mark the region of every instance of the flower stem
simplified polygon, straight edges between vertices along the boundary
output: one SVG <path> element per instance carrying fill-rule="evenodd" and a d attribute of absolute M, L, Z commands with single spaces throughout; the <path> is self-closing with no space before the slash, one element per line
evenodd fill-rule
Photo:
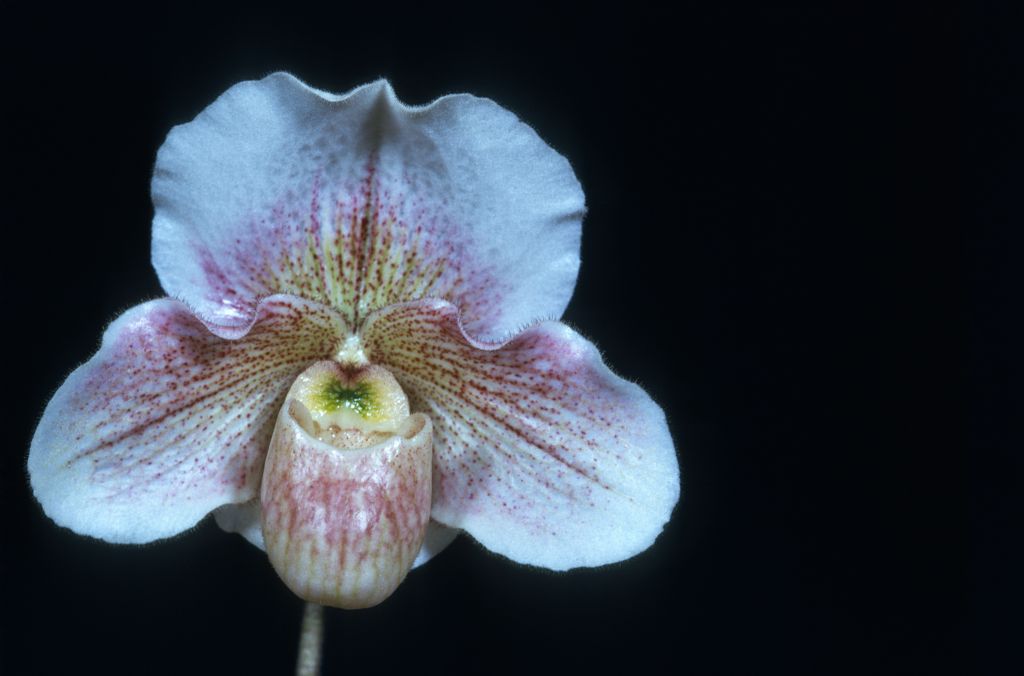
<path fill-rule="evenodd" d="M 296 676 L 319 676 L 323 638 L 323 605 L 307 602 L 304 609 L 296 670 Z"/>

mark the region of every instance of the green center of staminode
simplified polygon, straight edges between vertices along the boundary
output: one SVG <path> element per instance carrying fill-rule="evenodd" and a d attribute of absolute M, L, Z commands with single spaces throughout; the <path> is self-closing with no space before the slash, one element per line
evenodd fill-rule
<path fill-rule="evenodd" d="M 377 364 L 348 370 L 335 362 L 325 360 L 314 364 L 297 377 L 287 396 L 302 404 L 310 419 L 306 421 L 312 429 L 315 423 L 321 430 L 356 430 L 393 433 L 410 415 L 407 398 L 395 378 L 385 369 Z"/>
<path fill-rule="evenodd" d="M 322 390 L 315 395 L 317 405 L 322 411 L 330 413 L 336 412 L 340 409 L 347 409 L 364 418 L 372 417 L 379 412 L 379 405 L 374 396 L 373 388 L 367 382 L 359 383 L 351 387 L 346 387 L 336 380 L 329 380 L 324 386 Z"/>

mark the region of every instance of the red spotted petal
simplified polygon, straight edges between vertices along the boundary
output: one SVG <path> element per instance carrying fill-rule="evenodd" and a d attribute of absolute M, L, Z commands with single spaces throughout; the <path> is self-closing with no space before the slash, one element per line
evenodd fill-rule
<path fill-rule="evenodd" d="M 168 299 L 153 301 L 133 308 L 110 324 L 98 353 L 70 375 L 48 404 L 32 441 L 28 464 L 32 488 L 47 514 L 62 526 L 113 542 L 144 542 L 182 532 L 218 506 L 246 501 L 257 496 L 263 463 L 278 410 L 294 378 L 310 363 L 332 354 L 345 330 L 339 314 L 317 303 L 290 296 L 274 296 L 262 300 L 250 326 L 217 326 L 199 321 L 183 303 Z"/>
<path fill-rule="evenodd" d="M 595 347 L 566 326 L 555 322 L 540 323 L 505 343 L 484 343 L 468 338 L 453 304 L 429 299 L 387 308 L 369 318 L 362 335 L 368 356 L 393 372 L 408 396 L 412 410 L 426 412 L 433 422 L 435 440 L 433 518 L 449 527 L 462 528 L 488 548 L 520 562 L 557 569 L 599 565 L 627 558 L 647 548 L 661 531 L 679 497 L 679 468 L 663 412 L 641 388 L 614 375 L 603 363 Z"/>
<path fill-rule="evenodd" d="M 577 277 L 583 194 L 569 164 L 515 116 L 490 101 L 466 95 L 447 96 L 425 107 L 404 106 L 385 81 L 368 84 L 340 97 L 317 91 L 279 72 L 263 80 L 235 85 L 190 123 L 174 128 L 159 152 L 153 180 L 154 218 L 153 261 L 165 289 L 207 316 L 230 322 L 248 319 L 258 299 L 272 293 L 292 293 L 337 307 L 352 327 L 372 312 L 387 305 L 427 297 L 443 297 L 460 306 L 467 329 L 476 336 L 499 338 L 536 319 L 561 315 Z"/>

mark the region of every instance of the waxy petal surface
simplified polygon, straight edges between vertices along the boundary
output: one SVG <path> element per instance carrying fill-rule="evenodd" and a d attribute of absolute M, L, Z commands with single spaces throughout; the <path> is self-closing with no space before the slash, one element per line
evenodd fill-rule
<path fill-rule="evenodd" d="M 267 458 L 261 489 L 262 526 L 266 551 L 274 568 L 293 592 L 309 601 L 341 608 L 365 608 L 384 601 L 404 579 L 421 550 L 431 510 L 431 422 L 422 413 L 409 419 L 406 429 L 371 447 L 356 449 L 337 449 L 314 437 L 296 421 L 292 407 L 297 403 L 290 398 L 282 409 Z"/>
<path fill-rule="evenodd" d="M 281 72 L 259 81 L 239 83 L 189 123 L 173 129 L 158 154 L 152 189 L 154 203 L 153 262 L 165 290 L 221 322 L 245 322 L 261 296 L 289 292 L 337 307 L 354 328 L 376 308 L 426 297 L 445 298 L 461 308 L 465 329 L 480 339 L 503 339 L 520 327 L 541 318 L 561 316 L 571 294 L 579 265 L 580 223 L 584 209 L 583 193 L 567 161 L 542 141 L 532 129 L 492 101 L 462 94 L 444 97 L 427 106 L 410 107 L 400 103 L 386 81 L 375 82 L 339 96 L 316 91 Z"/>
<path fill-rule="evenodd" d="M 259 549 L 266 551 L 261 524 L 262 516 L 259 499 L 255 499 L 245 503 L 224 505 L 214 512 L 215 520 L 219 527 L 228 532 L 237 533 Z M 458 530 L 446 527 L 432 520 L 427 525 L 426 534 L 422 545 L 412 565 L 414 569 L 426 563 L 450 545 L 459 534 Z"/>
<path fill-rule="evenodd" d="M 614 375 L 603 363 L 595 347 L 563 324 L 547 322 L 534 326 L 507 343 L 480 343 L 465 335 L 456 307 L 438 299 L 391 306 L 368 319 L 362 337 L 369 359 L 388 368 L 401 383 L 413 410 L 428 413 L 435 427 L 433 518 L 451 527 L 463 529 L 485 546 L 516 561 L 560 570 L 620 561 L 647 548 L 661 531 L 679 497 L 678 464 L 663 412 L 641 388 Z"/>
<path fill-rule="evenodd" d="M 278 410 L 293 380 L 309 363 L 331 355 L 345 329 L 339 314 L 317 303 L 290 296 L 272 296 L 261 301 L 250 326 L 219 326 L 202 323 L 180 302 L 167 299 L 149 302 L 127 311 L 108 327 L 99 352 L 71 374 L 49 402 L 32 441 L 28 464 L 32 488 L 47 514 L 57 523 L 84 534 L 119 543 L 145 542 L 182 532 L 221 504 L 242 502 L 257 497 L 262 467 Z"/>

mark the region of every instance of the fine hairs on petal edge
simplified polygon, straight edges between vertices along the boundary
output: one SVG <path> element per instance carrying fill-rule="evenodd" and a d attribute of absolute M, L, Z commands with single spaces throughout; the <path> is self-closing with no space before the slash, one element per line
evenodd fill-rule
<path fill-rule="evenodd" d="M 202 199 L 189 200 L 189 187 L 206 174 L 193 172 L 189 165 L 196 141 L 231 119 L 238 102 L 254 98 L 262 105 L 246 108 L 257 122 L 276 115 L 272 123 L 290 132 L 292 125 L 301 131 L 308 118 L 298 114 L 305 111 L 314 116 L 339 111 L 361 96 L 384 102 L 386 108 L 401 114 L 410 123 L 422 121 L 429 132 L 448 116 L 476 135 L 496 124 L 530 152 L 540 152 L 562 183 L 554 209 L 531 211 L 532 227 L 540 232 L 557 231 L 558 255 L 540 262 L 537 269 L 521 276 L 508 274 L 509 261 L 532 261 L 529 246 L 496 262 L 499 278 L 513 285 L 507 291 L 510 306 L 489 325 L 465 320 L 466 297 L 439 288 L 437 296 L 457 309 L 457 331 L 466 345 L 481 351 L 498 351 L 518 340 L 561 341 L 561 349 L 580 352 L 579 362 L 573 368 L 590 369 L 587 379 L 604 383 L 626 400 L 651 428 L 644 437 L 657 448 L 657 471 L 665 480 L 653 512 L 640 519 L 641 507 L 630 508 L 628 522 L 614 547 L 595 546 L 591 551 L 578 543 L 551 559 L 540 550 L 545 543 L 530 544 L 527 530 L 503 534 L 500 519 L 481 518 L 473 509 L 454 519 L 450 510 L 434 516 L 455 528 L 464 528 L 488 548 L 519 562 L 556 569 L 601 565 L 634 555 L 651 545 L 679 500 L 678 463 L 663 411 L 635 384 L 613 374 L 591 342 L 555 319 L 565 309 L 578 277 L 580 223 L 585 212 L 582 191 L 567 159 L 548 147 L 530 127 L 492 101 L 464 94 L 450 94 L 425 105 L 410 106 L 399 101 L 387 80 L 378 80 L 338 96 L 310 87 L 288 73 L 274 73 L 263 80 L 237 84 L 191 122 L 174 128 L 159 152 L 154 177 L 153 199 L 157 210 L 153 233 L 153 262 L 163 285 L 182 307 L 213 336 L 231 341 L 244 341 L 260 321 L 262 307 L 278 296 L 289 297 L 290 288 L 266 286 L 242 278 L 240 287 L 249 294 L 234 313 L 221 313 L 194 266 L 195 250 L 180 245 L 195 244 L 219 263 L 224 260 L 218 242 L 230 242 L 235 235 L 231 228 L 245 228 L 245 211 L 223 212 L 234 203 L 260 207 L 261 203 L 243 194 L 240 200 L 222 200 L 211 213 L 190 205 L 204 203 Z M 478 240 L 490 243 L 487 256 L 503 247 L 495 242 L 532 241 L 533 236 L 509 236 L 504 203 L 496 212 L 502 217 L 485 224 L 476 235 Z M 182 531 L 181 512 L 169 523 L 143 534 L 123 531 L 98 535 L 114 542 L 142 542 Z M 132 310 L 113 321 L 97 354 L 68 377 L 67 387 L 107 349 L 107 336 Z M 501 185 L 503 175 L 527 175 L 522 172 L 506 173 L 517 165 L 509 161 L 489 178 Z M 371 313 L 436 296 L 422 296 L 369 308 Z M 217 146 L 208 157 L 230 163 L 235 155 Z M 303 302 L 323 307 L 336 305 L 327 298 L 312 297 Z M 209 223 L 226 223 L 224 232 L 207 237 Z M 49 405 L 33 439 L 32 450 L 48 419 Z M 217 165 L 212 175 L 233 175 L 228 165 Z M 54 519 L 81 532 L 106 530 L 75 527 L 68 519 Z M 286 100 L 303 91 L 307 100 L 293 105 Z M 246 496 L 238 493 L 220 505 L 241 503 Z M 470 294 L 487 294 L 491 286 L 482 284 Z M 64 385 L 51 399 L 52 406 L 64 392 Z M 515 205 L 534 209 L 530 200 Z M 637 482 L 620 477 L 616 480 L 632 485 Z M 189 522 L 184 528 L 191 528 L 203 515 Z M 441 142 L 452 145 L 452 138 L 443 137 Z M 345 331 L 343 315 L 337 325 Z M 480 150 L 472 143 L 467 152 Z M 466 181 L 453 181 L 462 189 Z M 33 474 L 32 452 L 28 467 Z M 673 475 L 674 495 L 668 478 Z M 34 476 L 33 489 L 39 494 Z M 537 322 L 536 317 L 552 318 Z M 129 510 L 122 515 L 135 517 Z M 234 272 L 229 265 L 223 271 Z"/>
<path fill-rule="evenodd" d="M 375 157 L 372 184 L 361 187 L 384 197 L 380 207 L 394 209 L 400 226 L 408 216 L 420 224 L 424 212 L 408 213 L 411 204 L 426 209 L 430 230 L 423 237 L 454 242 L 458 276 L 440 280 L 442 285 L 410 296 L 389 296 L 387 304 L 430 296 L 447 297 L 469 314 L 466 329 L 473 335 L 489 339 L 508 337 L 515 328 L 541 317 L 559 317 L 570 299 L 578 274 L 581 224 L 585 209 L 582 189 L 568 160 L 548 145 L 530 126 L 491 100 L 464 94 L 451 94 L 419 107 L 400 103 L 383 79 L 338 95 L 316 90 L 287 73 L 275 73 L 262 80 L 237 83 L 192 121 L 175 127 L 158 153 L 152 191 L 154 205 L 153 264 L 165 289 L 210 319 L 223 313 L 225 293 L 233 308 L 248 308 L 259 295 L 291 291 L 296 281 L 315 292 L 299 294 L 341 308 L 333 281 L 287 277 L 291 274 L 320 276 L 316 269 L 300 269 L 257 280 L 243 261 L 273 255 L 303 257 L 308 252 L 278 246 L 277 253 L 250 246 L 274 208 L 317 221 L 324 242 L 337 236 L 333 213 L 309 211 L 310 197 L 324 205 L 344 201 L 365 177 L 367 153 Z M 203 261 L 216 261 L 217 273 L 231 280 L 231 289 L 208 277 Z M 386 255 L 386 246 L 373 249 L 376 254 Z M 271 268 L 292 267 L 264 261 Z"/>
<path fill-rule="evenodd" d="M 279 398 L 306 364 L 331 352 L 342 330 L 339 317 L 323 305 L 290 296 L 266 298 L 250 332 L 225 340 L 176 300 L 160 299 L 134 307 L 116 319 L 105 331 L 99 351 L 66 379 L 47 405 L 32 440 L 27 464 L 32 489 L 48 516 L 71 530 L 116 543 L 140 543 L 171 536 L 190 528 L 218 506 L 255 497 L 256 483 Z"/>
<path fill-rule="evenodd" d="M 558 570 L 602 565 L 629 558 L 650 546 L 668 521 L 679 497 L 678 462 L 664 413 L 639 386 L 616 376 L 604 363 L 594 345 L 562 323 L 542 321 L 505 344 L 475 340 L 459 327 L 459 310 L 445 300 L 429 299 L 389 307 L 369 318 L 366 329 L 367 351 L 389 368 L 435 423 L 435 499 L 433 517 L 446 526 L 463 529 L 487 548 L 518 562 Z"/>

